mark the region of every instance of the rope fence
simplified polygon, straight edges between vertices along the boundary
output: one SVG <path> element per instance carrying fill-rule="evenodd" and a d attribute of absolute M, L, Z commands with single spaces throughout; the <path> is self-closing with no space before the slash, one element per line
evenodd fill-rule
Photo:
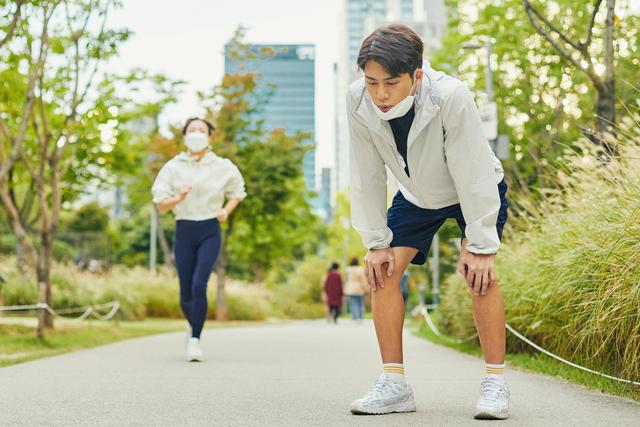
<path fill-rule="evenodd" d="M 638 386 L 640 386 L 640 381 L 636 381 L 620 378 L 590 369 L 567 360 L 547 350 L 536 344 L 517 331 L 507 323 L 505 323 L 506 329 L 519 339 L 538 351 L 552 358 L 577 369 L 613 380 Z M 430 315 L 427 307 L 423 306 L 419 306 L 411 313 L 414 315 L 421 314 L 431 331 L 437 336 L 447 341 L 454 343 L 462 343 L 470 341 L 478 336 L 477 333 L 464 339 L 455 339 L 442 334 L 437 328 Z"/>
<path fill-rule="evenodd" d="M 0 306 L 0 311 L 9 312 L 39 310 L 45 310 L 55 317 L 63 319 L 70 319 L 63 315 L 68 314 L 81 313 L 80 315 L 69 320 L 77 321 L 81 321 L 85 320 L 91 316 L 103 321 L 111 320 L 120 309 L 120 305 L 119 301 L 115 300 L 107 303 L 75 308 L 68 308 L 55 310 L 46 303 L 42 303 L 27 305 L 5 306 Z M 111 309 L 104 315 L 98 310 L 104 310 L 106 309 Z"/>

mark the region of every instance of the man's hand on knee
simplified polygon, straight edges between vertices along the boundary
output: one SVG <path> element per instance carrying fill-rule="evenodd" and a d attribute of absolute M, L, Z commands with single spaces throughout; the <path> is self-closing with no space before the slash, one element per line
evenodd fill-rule
<path fill-rule="evenodd" d="M 470 289 L 475 296 L 481 295 L 485 295 L 488 288 L 495 285 L 496 281 L 496 275 L 494 263 L 495 259 L 495 254 L 475 254 L 467 251 L 466 246 L 467 239 L 463 239 L 460 257 L 458 264 L 458 271 L 462 274 Z"/>
<path fill-rule="evenodd" d="M 392 276 L 395 268 L 395 257 L 392 248 L 387 248 L 383 249 L 370 249 L 364 258 L 365 268 L 365 275 L 368 283 L 374 292 L 379 288 L 384 288 L 385 285 L 384 278 Z"/>

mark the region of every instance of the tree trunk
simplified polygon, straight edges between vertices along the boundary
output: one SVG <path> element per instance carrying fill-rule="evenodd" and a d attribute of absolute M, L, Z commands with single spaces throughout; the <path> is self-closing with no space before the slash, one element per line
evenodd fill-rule
<path fill-rule="evenodd" d="M 41 341 L 44 337 L 44 332 L 46 328 L 46 318 L 48 314 L 47 310 L 44 308 L 40 308 L 38 311 L 38 317 L 37 336 Z M 46 303 L 47 284 L 44 282 L 38 282 L 38 303 L 41 304 Z"/>
<path fill-rule="evenodd" d="M 226 273 L 226 256 L 223 252 L 220 256 L 216 264 L 217 287 L 216 310 L 216 320 L 221 321 L 228 321 L 229 319 L 227 303 L 226 298 L 225 283 Z"/>
<path fill-rule="evenodd" d="M 615 146 L 615 134 L 616 136 L 615 125 L 616 116 L 615 111 L 615 95 L 613 91 L 605 90 L 607 91 L 599 92 L 596 109 L 597 115 L 596 129 L 598 134 L 597 141 L 603 148 L 608 155 L 614 155 L 618 152 Z"/>
<path fill-rule="evenodd" d="M 17 245 L 21 246 L 25 250 L 24 253 L 32 266 L 35 266 L 37 258 L 35 247 L 29 242 L 27 233 L 21 221 L 19 213 L 16 206 L 13 203 L 9 194 L 9 191 L 6 179 L 0 179 L 0 197 L 8 215 L 10 220 L 11 226 L 17 241 Z"/>
<path fill-rule="evenodd" d="M 158 239 L 160 243 L 161 249 L 163 253 L 164 264 L 169 266 L 175 267 L 175 262 L 173 254 L 162 227 L 160 219 L 160 215 L 157 209 L 154 204 L 153 209 L 156 209 L 156 213 L 155 217 L 157 222 L 157 228 Z"/>
<path fill-rule="evenodd" d="M 261 285 L 264 283 L 264 271 L 262 267 L 256 263 L 253 267 L 254 277 L 255 282 Z"/>
<path fill-rule="evenodd" d="M 37 275 L 40 289 L 40 303 L 46 303 L 49 307 L 53 307 L 51 287 L 50 275 L 53 240 L 51 231 L 47 230 L 41 233 L 41 246 L 38 261 Z M 45 310 L 40 320 L 43 324 L 42 327 L 52 329 L 53 327 L 53 316 L 47 311 Z"/>
<path fill-rule="evenodd" d="M 227 261 L 226 248 L 226 242 L 228 242 L 229 238 L 233 231 L 234 221 L 235 217 L 231 216 L 228 220 L 226 230 L 223 231 L 222 244 L 221 252 L 215 266 L 217 281 L 216 317 L 216 320 L 227 321 L 229 320 L 228 306 L 227 306 L 225 286 Z"/>
<path fill-rule="evenodd" d="M 615 0 L 607 0 L 606 6 L 607 10 L 607 14 L 605 22 L 604 47 L 604 61 L 605 65 L 604 88 L 598 92 L 598 97 L 596 110 L 598 115 L 597 120 L 597 130 L 603 147 L 609 155 L 613 155 L 617 153 L 614 139 L 616 134 L 615 127 L 616 123 L 615 98 L 615 71 L 614 54 L 615 4 Z"/>
<path fill-rule="evenodd" d="M 24 277 L 28 273 L 27 269 L 28 261 L 26 254 L 27 250 L 20 241 L 16 239 L 16 267 L 20 275 Z"/>

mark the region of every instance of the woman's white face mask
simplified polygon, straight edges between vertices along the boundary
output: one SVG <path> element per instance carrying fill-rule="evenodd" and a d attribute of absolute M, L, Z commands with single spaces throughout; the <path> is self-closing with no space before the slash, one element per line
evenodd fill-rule
<path fill-rule="evenodd" d="M 405 115 L 411 108 L 413 106 L 417 89 L 416 85 L 417 81 L 415 74 L 413 78 L 414 82 L 407 97 L 406 97 L 388 110 L 383 112 L 380 108 L 374 108 L 375 111 L 379 118 L 386 121 L 401 117 Z"/>
<path fill-rule="evenodd" d="M 198 131 L 194 131 L 186 134 L 184 140 L 185 140 L 185 144 L 189 150 L 193 153 L 199 153 L 207 147 L 209 143 L 207 135 Z"/>

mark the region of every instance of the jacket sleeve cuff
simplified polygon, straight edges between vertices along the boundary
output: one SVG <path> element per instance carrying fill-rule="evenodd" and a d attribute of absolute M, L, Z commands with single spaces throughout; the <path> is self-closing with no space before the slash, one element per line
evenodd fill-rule
<path fill-rule="evenodd" d="M 245 199 L 247 196 L 246 190 L 245 192 L 244 189 L 240 189 L 242 190 L 236 190 L 231 192 L 226 195 L 228 199 L 236 199 L 241 200 Z"/>
<path fill-rule="evenodd" d="M 383 227 L 385 228 L 374 230 L 367 230 L 357 229 L 357 230 L 361 236 L 364 246 L 368 249 L 384 249 L 389 247 L 393 239 L 393 235 L 392 231 L 387 227 Z"/>
<path fill-rule="evenodd" d="M 499 240 L 495 223 L 491 226 L 485 226 L 478 224 L 467 225 L 465 232 L 467 240 L 467 251 L 476 254 L 496 254 L 500 246 L 500 240 Z"/>
<path fill-rule="evenodd" d="M 152 197 L 152 202 L 155 204 L 159 203 L 170 198 L 174 196 L 171 191 L 164 189 L 153 189 L 152 193 L 153 199 Z"/>

